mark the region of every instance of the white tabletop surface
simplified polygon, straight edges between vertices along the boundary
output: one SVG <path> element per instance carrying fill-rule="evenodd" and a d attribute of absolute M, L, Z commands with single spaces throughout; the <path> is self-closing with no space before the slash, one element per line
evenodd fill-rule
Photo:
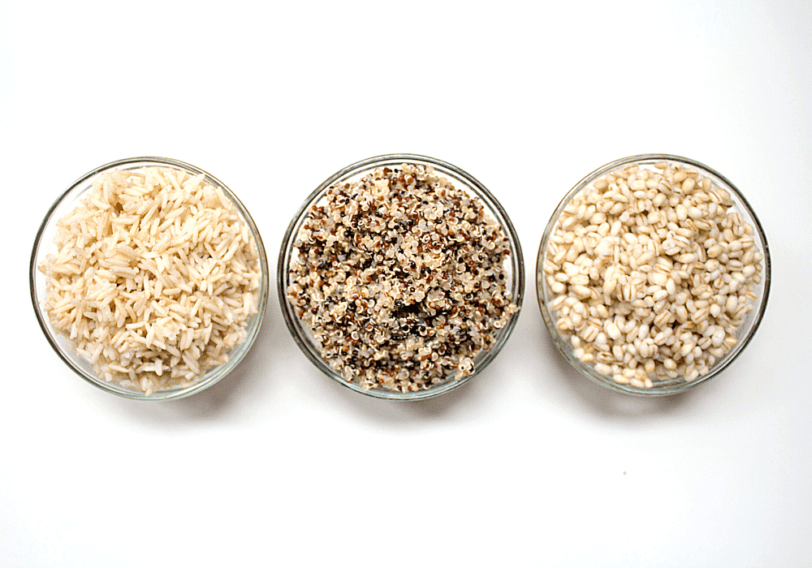
<path fill-rule="evenodd" d="M 805 0 L 764 2 L 371 2 L 48 2 L 0 1 L 0 163 L 5 174 L 6 314 L 2 335 L 7 352 L 0 409 L 0 566 L 530 566 L 811 566 L 812 559 L 812 373 L 804 355 L 810 353 L 812 212 L 812 4 Z M 49 206 L 74 179 L 109 160 L 139 155 L 162 155 L 190 162 L 218 176 L 242 198 L 260 227 L 274 271 L 283 231 L 306 195 L 333 172 L 359 159 L 391 152 L 419 153 L 446 160 L 472 173 L 501 200 L 519 232 L 529 272 L 527 295 L 515 333 L 495 362 L 466 386 L 438 399 L 412 405 L 375 400 L 343 388 L 318 372 L 297 348 L 282 320 L 274 286 L 261 337 L 232 377 L 189 399 L 165 403 L 131 402 L 95 389 L 73 374 L 53 353 L 35 321 L 27 286 L 28 261 L 36 230 Z M 699 160 L 722 172 L 744 192 L 762 221 L 773 253 L 773 288 L 766 316 L 750 347 L 721 376 L 685 395 L 640 400 L 611 392 L 578 376 L 555 351 L 536 306 L 532 267 L 543 228 L 561 196 L 586 173 L 616 158 L 646 152 L 668 152 Z"/>

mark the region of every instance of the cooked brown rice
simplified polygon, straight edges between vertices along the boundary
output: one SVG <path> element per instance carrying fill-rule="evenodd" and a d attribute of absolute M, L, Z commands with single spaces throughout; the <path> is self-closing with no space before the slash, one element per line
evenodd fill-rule
<path fill-rule="evenodd" d="M 203 175 L 193 176 L 182 170 L 166 167 L 147 167 L 136 170 L 105 172 L 97 177 L 91 190 L 73 211 L 58 221 L 54 244 L 57 250 L 38 266 L 46 276 L 46 297 L 41 305 L 55 330 L 69 338 L 80 355 L 87 358 L 101 379 L 150 394 L 173 386 L 187 386 L 202 377 L 206 371 L 229 360 L 229 351 L 244 339 L 248 317 L 256 313 L 261 274 L 256 242 L 234 205 L 222 191 L 205 182 Z"/>

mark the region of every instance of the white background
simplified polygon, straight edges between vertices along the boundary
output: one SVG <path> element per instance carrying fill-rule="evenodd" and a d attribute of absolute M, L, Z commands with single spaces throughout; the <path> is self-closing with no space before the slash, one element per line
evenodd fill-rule
<path fill-rule="evenodd" d="M 1 230 L 5 256 L 2 396 L 0 400 L 0 566 L 407 566 L 811 566 L 812 562 L 812 377 L 810 370 L 812 165 L 812 5 L 808 1 L 530 2 L 54 2 L 0 1 L 0 152 L 6 208 Z M 282 320 L 274 287 L 262 334 L 246 359 L 229 379 L 187 400 L 165 403 L 134 403 L 94 389 L 69 371 L 51 350 L 35 321 L 27 287 L 27 262 L 37 228 L 48 207 L 73 180 L 104 162 L 137 155 L 162 155 L 190 162 L 218 176 L 240 196 L 261 228 L 274 274 L 281 237 L 298 205 L 324 178 L 356 160 L 387 152 L 422 152 L 472 172 L 501 200 L 520 234 L 529 273 L 526 301 L 514 335 L 489 369 L 460 390 L 424 403 L 397 404 L 353 394 L 319 373 L 297 348 Z M 727 371 L 691 393 L 647 401 L 616 394 L 579 377 L 556 353 L 539 314 L 532 283 L 536 249 L 549 216 L 562 195 L 584 175 L 608 161 L 645 151 L 675 153 L 702 161 L 726 175 L 745 193 L 763 223 L 773 254 L 773 288 L 766 316 L 752 344 Z"/>

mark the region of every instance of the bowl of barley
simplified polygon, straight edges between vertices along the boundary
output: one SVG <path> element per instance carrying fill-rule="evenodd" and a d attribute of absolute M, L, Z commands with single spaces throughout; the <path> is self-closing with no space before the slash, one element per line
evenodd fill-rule
<path fill-rule="evenodd" d="M 623 393 L 645 396 L 669 395 L 683 392 L 713 378 L 730 365 L 750 343 L 764 315 L 769 295 L 771 269 L 769 249 L 761 224 L 743 194 L 728 179 L 710 167 L 688 158 L 663 154 L 630 156 L 604 165 L 583 178 L 561 200 L 544 231 L 537 257 L 537 295 L 542 317 L 558 350 L 580 373 L 603 386 Z"/>

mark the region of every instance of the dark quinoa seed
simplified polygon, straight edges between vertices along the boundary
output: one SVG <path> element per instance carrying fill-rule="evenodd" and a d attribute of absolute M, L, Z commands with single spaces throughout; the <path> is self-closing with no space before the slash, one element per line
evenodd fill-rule
<path fill-rule="evenodd" d="M 288 295 L 300 318 L 308 312 L 310 329 L 322 338 L 322 355 L 339 374 L 365 388 L 382 387 L 403 392 L 413 392 L 440 383 L 452 374 L 461 377 L 471 373 L 476 355 L 494 344 L 499 331 L 516 311 L 505 283 L 504 265 L 508 256 L 508 241 L 498 225 L 486 215 L 479 200 L 454 187 L 450 181 L 435 174 L 432 169 L 406 164 L 399 168 L 379 168 L 359 181 L 328 190 L 325 205 L 311 208 L 297 240 L 298 255 L 289 268 L 290 283 L 297 286 Z M 499 308 L 492 298 L 497 294 L 503 299 Z M 486 291 L 481 288 L 483 278 L 491 284 Z M 337 221 L 331 216 L 335 210 L 342 213 Z M 312 297 L 326 297 L 321 306 Z M 464 270 L 459 274 L 454 267 L 459 263 Z M 469 335 L 473 328 L 479 330 L 476 337 Z"/>

